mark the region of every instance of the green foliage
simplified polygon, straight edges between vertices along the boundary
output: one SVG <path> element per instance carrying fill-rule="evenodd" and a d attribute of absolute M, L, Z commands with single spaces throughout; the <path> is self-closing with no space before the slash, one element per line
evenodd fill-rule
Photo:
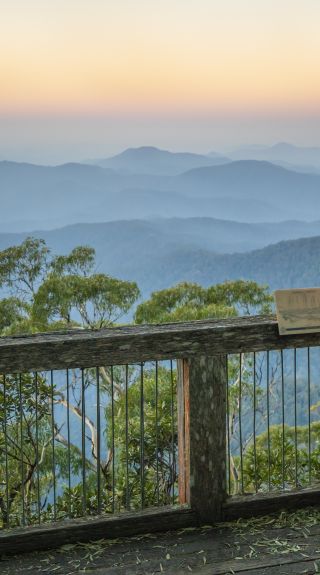
<path fill-rule="evenodd" d="M 0 300 L 0 334 L 6 331 L 11 329 L 19 331 L 24 321 L 26 313 L 28 313 L 28 305 L 20 299 L 16 297 L 11 297 Z"/>
<path fill-rule="evenodd" d="M 9 292 L 9 297 L 0 302 L 0 334 L 42 331 L 78 325 L 93 328 L 99 328 L 111 325 L 129 311 L 139 296 L 139 289 L 135 282 L 124 281 L 102 274 L 93 273 L 95 262 L 95 251 L 87 246 L 78 246 L 66 255 L 53 256 L 43 240 L 28 237 L 21 245 L 8 248 L 0 253 L 0 287 Z"/>
<path fill-rule="evenodd" d="M 267 490 L 269 484 L 275 489 L 281 489 L 284 483 L 286 489 L 297 487 L 303 487 L 320 480 L 320 449 L 319 445 L 320 437 L 320 422 L 311 422 L 310 431 L 310 460 L 309 456 L 309 433 L 308 426 L 290 426 L 274 425 L 270 427 L 269 434 L 265 431 L 256 437 L 256 447 L 251 443 L 244 456 L 243 464 L 244 478 L 244 491 L 253 492 L 256 487 L 260 490 Z M 236 461 L 239 465 L 239 457 Z"/>
<path fill-rule="evenodd" d="M 235 280 L 237 281 L 227 281 L 221 284 L 217 284 L 208 288 L 207 293 L 208 300 L 215 300 L 236 310 L 236 312 L 242 315 L 261 314 L 270 314 L 272 310 L 273 300 L 273 296 L 269 293 L 268 286 L 262 286 L 253 281 Z"/>
<path fill-rule="evenodd" d="M 10 522 L 14 524 L 20 522 L 20 518 L 24 511 L 26 521 L 32 522 L 32 517 L 35 513 L 35 496 L 38 470 L 43 466 L 47 465 L 47 453 L 52 436 L 51 419 L 51 388 L 42 377 L 34 377 L 28 374 L 18 376 L 7 376 L 4 381 L 0 393 L 0 403 L 3 407 L 0 412 L 0 461 L 1 479 L 8 482 L 7 502 L 5 497 L 0 498 L 3 524 L 6 525 L 10 515 Z M 45 472 L 39 480 L 39 488 L 44 494 L 49 488 L 50 480 Z"/>
<path fill-rule="evenodd" d="M 163 323 L 173 321 L 184 321 L 202 319 L 211 319 L 234 316 L 239 314 L 262 313 L 270 313 L 272 298 L 268 292 L 267 287 L 259 285 L 251 281 L 238 280 L 204 288 L 198 284 L 185 282 L 178 284 L 171 288 L 151 293 L 150 299 L 140 304 L 137 308 L 135 318 L 135 323 Z"/>
<path fill-rule="evenodd" d="M 99 469 L 96 456 L 85 461 L 86 484 L 86 492 L 85 503 L 82 482 L 77 483 L 70 488 L 65 488 L 62 495 L 57 496 L 56 513 L 58 517 L 71 516 L 75 517 L 83 515 L 84 509 L 87 515 L 99 513 L 97 479 L 100 474 L 100 512 L 108 513 L 115 511 L 140 508 L 142 503 L 146 506 L 170 503 L 176 495 L 177 473 L 177 441 L 175 420 L 176 416 L 176 372 L 164 366 L 152 367 L 143 371 L 143 382 L 139 368 L 130 368 L 128 375 L 128 385 L 124 385 L 125 379 L 124 367 L 113 368 L 114 393 L 110 397 L 110 388 L 107 380 L 101 385 L 101 391 L 109 392 L 105 413 L 106 423 L 101 440 L 105 441 L 108 449 L 107 456 L 101 460 Z M 73 448 L 72 459 L 72 472 L 74 476 L 81 476 L 83 463 L 80 452 Z M 59 464 L 62 468 L 59 476 L 67 478 L 67 462 L 60 459 Z M 86 374 L 86 385 L 92 388 L 94 372 L 89 369 Z M 47 519 L 52 518 L 54 510 L 52 505 L 48 505 L 43 517 Z M 142 385 L 143 387 L 143 429 L 141 414 Z M 109 368 L 106 375 L 111 373 Z"/>
<path fill-rule="evenodd" d="M 91 247 L 79 246 L 66 255 L 53 256 L 43 240 L 28 238 L 19 246 L 14 246 L 0 252 L 0 287 L 8 296 L 0 301 L 0 335 L 32 332 L 70 327 L 77 325 L 93 328 L 110 326 L 129 310 L 140 294 L 135 282 L 127 282 L 102 274 L 94 274 L 95 254 Z M 75 441 L 67 448 L 67 440 L 52 418 L 53 407 L 60 406 L 81 420 L 82 416 L 81 400 L 67 401 L 65 390 L 48 383 L 45 374 L 37 374 L 37 378 L 26 373 L 19 376 L 7 376 L 0 384 L 0 405 L 5 407 L 0 412 L 0 509 L 3 526 L 17 524 L 23 521 L 30 523 L 37 521 L 39 512 L 44 517 L 52 511 L 48 498 L 52 492 L 54 475 L 58 481 L 67 480 L 70 466 L 72 474 L 76 476 L 82 468 L 82 453 Z M 86 458 L 84 464 L 89 476 L 96 468 L 95 463 Z M 55 462 L 53 470 L 53 449 Z M 59 502 L 65 495 L 59 496 Z M 73 490 L 79 492 L 77 486 Z"/>
<path fill-rule="evenodd" d="M 24 300 L 29 301 L 36 290 L 36 286 L 45 278 L 49 267 L 49 256 L 50 250 L 46 245 L 44 240 L 28 237 L 21 245 L 10 247 L 0 253 L 0 288 L 3 287 L 9 288 L 13 294 L 16 294 Z"/>
<path fill-rule="evenodd" d="M 177 478 L 176 459 L 177 442 L 176 427 L 172 418 L 176 418 L 176 373 L 165 367 L 159 367 L 157 371 L 153 368 L 144 371 L 142 384 L 140 374 L 135 375 L 126 395 L 125 391 L 118 395 L 114 403 L 114 440 L 117 447 L 115 454 L 115 467 L 117 491 L 117 499 L 116 506 L 119 510 L 129 503 L 131 508 L 138 508 L 141 504 L 141 473 L 144 473 L 144 503 L 148 506 L 158 504 L 169 504 L 171 500 Z M 141 396 L 143 384 L 143 460 L 141 449 Z M 126 403 L 128 407 L 128 452 L 126 446 Z M 110 425 L 107 430 L 107 440 L 110 445 L 112 439 L 112 430 Z M 107 420 L 112 421 L 111 404 L 107 407 Z M 156 396 L 156 377 L 158 391 Z M 128 462 L 128 478 L 127 475 L 127 460 Z M 128 481 L 128 494 L 126 489 Z"/>
<path fill-rule="evenodd" d="M 71 275 L 59 276 L 52 273 L 40 286 L 35 296 L 32 312 L 32 317 L 34 325 L 47 325 L 61 321 L 69 325 L 72 321 L 72 313 L 77 312 L 82 324 L 88 327 L 97 329 L 112 325 L 116 321 L 131 308 L 140 294 L 137 285 L 133 282 L 124 281 L 101 274 L 95 274 L 88 276 Z"/>
<path fill-rule="evenodd" d="M 122 509 L 170 503 L 177 490 L 176 372 L 167 364 L 145 367 L 142 380 L 139 368 L 108 367 L 85 370 L 84 382 L 76 370 L 70 372 L 70 389 L 64 384 L 52 385 L 44 374 L 38 374 L 36 388 L 34 375 L 8 376 L 1 387 L 0 402 L 6 408 L 0 415 L 0 508 L 3 526 L 19 524 L 24 511 L 26 524 L 37 521 L 39 510 L 44 521 L 54 517 L 77 516 Z M 6 298 L 0 301 L 0 335 L 82 326 L 94 329 L 112 325 L 128 312 L 139 296 L 137 284 L 95 272 L 95 254 L 92 248 L 81 245 L 65 255 L 53 256 L 43 240 L 29 238 L 22 244 L 0 252 L 0 287 L 6 291 Z M 138 306 L 135 316 L 136 323 L 154 323 L 235 316 L 239 314 L 266 313 L 271 310 L 271 298 L 265 286 L 239 280 L 204 288 L 200 285 L 186 282 L 152 294 L 149 300 Z M 253 480 L 263 490 L 266 480 L 265 438 L 262 433 L 257 439 L 255 458 L 259 463 L 259 477 L 252 477 L 252 445 L 248 442 L 244 453 L 245 489 L 252 490 Z M 233 440 L 237 440 L 239 424 L 239 367 L 232 357 L 229 362 L 230 391 L 229 396 L 230 427 Z M 100 438 L 106 450 L 99 460 L 97 445 L 97 420 L 83 411 L 82 382 L 92 403 L 97 393 L 97 375 L 100 380 L 102 429 Z M 57 425 L 52 416 L 55 409 L 64 410 L 85 433 L 85 455 L 77 438 L 72 437 L 70 445 L 65 424 Z M 243 398 L 250 402 L 253 396 L 252 376 L 253 370 L 252 356 L 248 354 L 244 358 L 241 382 Z M 279 461 L 275 455 L 272 476 L 275 486 L 280 480 Z M 53 479 L 55 475 L 60 487 L 54 508 L 52 501 Z M 274 429 L 272 439 L 275 454 L 281 442 Z M 234 470 L 239 469 L 239 455 L 234 454 Z M 86 498 L 85 502 L 81 474 L 85 472 Z M 99 476 L 101 488 L 99 506 L 97 484 Z M 261 389 L 256 389 L 258 402 Z M 8 490 L 3 489 L 8 477 Z"/>
<path fill-rule="evenodd" d="M 95 264 L 95 250 L 88 246 L 78 246 L 71 251 L 68 255 L 61 255 L 57 256 L 52 260 L 51 265 L 52 272 L 56 275 L 59 276 L 66 274 L 87 276 L 93 272 Z"/>

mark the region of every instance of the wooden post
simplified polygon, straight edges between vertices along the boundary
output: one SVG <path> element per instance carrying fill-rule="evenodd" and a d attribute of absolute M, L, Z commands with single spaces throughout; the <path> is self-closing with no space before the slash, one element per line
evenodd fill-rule
<path fill-rule="evenodd" d="M 190 504 L 190 447 L 189 418 L 190 414 L 189 391 L 189 365 L 187 360 L 178 360 L 177 365 L 178 372 L 177 385 L 177 400 L 178 422 L 178 467 L 179 473 L 178 478 L 179 500 L 180 504 Z"/>
<path fill-rule="evenodd" d="M 181 504 L 187 502 L 198 515 L 200 521 L 211 523 L 221 520 L 222 516 L 222 505 L 226 497 L 226 418 L 227 360 L 225 355 L 203 356 L 180 361 L 178 365 L 178 438 L 179 460 L 179 491 Z"/>

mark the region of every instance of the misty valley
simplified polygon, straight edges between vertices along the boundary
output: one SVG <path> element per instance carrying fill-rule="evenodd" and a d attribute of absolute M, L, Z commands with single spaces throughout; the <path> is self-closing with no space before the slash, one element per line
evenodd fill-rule
<path fill-rule="evenodd" d="M 320 216 L 320 152 L 282 144 L 271 148 L 238 150 L 229 156 L 218 154 L 171 153 L 154 148 L 129 149 L 115 157 L 51 167 L 0 161 L 1 216 L 0 247 L 0 327 L 2 336 L 103 328 L 132 324 L 137 325 L 237 317 L 274 311 L 272 289 L 313 286 L 319 284 Z M 0 467 L 7 480 L 2 497 L 2 527 L 6 527 L 160 505 L 174 504 L 179 498 L 178 408 L 177 404 L 178 362 L 172 360 L 47 371 L 3 376 L 1 394 L 6 409 L 1 421 L 4 446 Z M 229 354 L 227 361 L 227 486 L 229 495 L 304 487 L 320 479 L 317 461 L 319 445 L 319 392 L 320 356 L 318 348 L 312 350 Z"/>

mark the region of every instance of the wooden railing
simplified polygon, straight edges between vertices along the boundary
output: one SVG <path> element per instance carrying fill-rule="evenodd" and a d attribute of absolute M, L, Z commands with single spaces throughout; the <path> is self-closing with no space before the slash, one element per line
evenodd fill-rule
<path fill-rule="evenodd" d="M 52 545 L 52 533 L 55 537 L 54 545 L 62 541 L 115 535 L 132 533 L 147 530 L 199 523 L 213 523 L 225 518 L 270 511 L 281 506 L 304 505 L 318 500 L 320 493 L 313 485 L 304 490 L 285 490 L 281 493 L 256 493 L 231 497 L 227 495 L 228 459 L 228 434 L 225 429 L 228 412 L 228 355 L 314 347 L 320 346 L 320 334 L 308 334 L 279 336 L 277 323 L 274 317 L 251 316 L 214 321 L 200 321 L 171 324 L 121 327 L 96 331 L 77 330 L 6 338 L 0 338 L 0 374 L 4 379 L 7 375 L 58 370 L 87 369 L 99 366 L 116 366 L 156 361 L 177 360 L 177 376 L 178 498 L 180 506 L 172 509 L 167 508 L 142 512 L 120 518 L 90 520 L 90 534 L 86 528 L 86 519 L 71 521 L 66 530 L 66 522 L 20 531 L 4 532 L 0 538 L 0 546 L 9 543 L 24 549 Z"/>

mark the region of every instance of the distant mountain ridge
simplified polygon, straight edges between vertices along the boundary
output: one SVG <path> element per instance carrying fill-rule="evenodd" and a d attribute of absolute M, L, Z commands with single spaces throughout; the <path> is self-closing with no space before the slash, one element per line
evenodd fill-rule
<path fill-rule="evenodd" d="M 137 281 L 145 297 L 154 289 L 160 289 L 185 280 L 198 282 L 205 285 L 236 278 L 251 279 L 270 285 L 272 289 L 284 287 L 305 287 L 320 284 L 319 252 L 320 248 L 320 221 L 309 224 L 302 222 L 284 222 L 280 224 L 244 224 L 204 218 L 156 220 L 150 222 L 138 220 L 114 222 L 99 224 L 79 224 L 51 231 L 33 232 L 34 236 L 44 238 L 55 253 L 66 253 L 77 245 L 86 244 L 95 247 L 97 255 L 97 271 L 123 278 Z M 0 234 L 0 250 L 23 241 L 28 234 Z M 300 234 L 314 236 L 290 240 L 278 241 L 282 238 L 294 238 Z"/>
<path fill-rule="evenodd" d="M 296 146 L 283 141 L 270 146 L 245 146 L 228 151 L 228 156 L 233 160 L 249 160 L 247 159 L 263 160 L 275 163 L 281 163 L 292 167 L 296 166 L 300 169 L 309 170 L 313 168 L 320 170 L 320 147 L 308 147 Z"/>
<path fill-rule="evenodd" d="M 320 270 L 319 266 L 320 236 L 308 238 L 302 238 L 295 240 L 283 241 L 266 247 L 262 249 L 240 254 L 214 254 L 204 250 L 194 250 L 190 252 L 182 251 L 172 253 L 166 261 L 160 260 L 159 265 L 167 282 L 170 286 L 183 278 L 189 281 L 195 281 L 205 286 L 235 279 L 253 280 L 264 285 L 268 285 L 271 290 L 302 287 L 320 287 Z M 157 289 L 162 288 L 163 278 L 158 281 Z"/>
<path fill-rule="evenodd" d="M 212 152 L 209 156 L 186 152 L 171 152 L 151 146 L 145 146 L 138 148 L 128 148 L 121 153 L 112 157 L 93 160 L 87 162 L 105 168 L 112 168 L 127 174 L 131 174 L 168 175 L 177 175 L 187 170 L 197 167 L 215 165 L 231 161 L 225 156 Z"/>
<path fill-rule="evenodd" d="M 21 213 L 27 229 L 32 230 L 34 226 L 51 228 L 78 222 L 108 221 L 131 218 L 208 216 L 221 219 L 233 219 L 244 222 L 280 221 L 286 219 L 313 220 L 320 216 L 320 175 L 299 173 L 265 162 L 251 160 L 234 162 L 214 166 L 198 167 L 175 176 L 165 176 L 142 174 L 123 174 L 109 168 L 79 164 L 68 164 L 54 167 L 36 166 L 29 164 L 17 164 L 13 162 L 0 162 L 0 199 L 1 203 L 0 230 L 20 229 Z"/>

